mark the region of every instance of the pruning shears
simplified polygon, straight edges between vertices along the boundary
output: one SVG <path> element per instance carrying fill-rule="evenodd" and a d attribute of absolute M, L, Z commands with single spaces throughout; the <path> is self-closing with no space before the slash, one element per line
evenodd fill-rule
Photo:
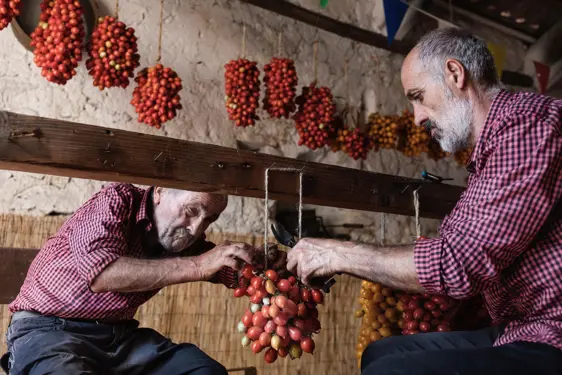
<path fill-rule="evenodd" d="M 274 236 L 279 243 L 287 247 L 292 248 L 296 245 L 297 242 L 295 238 L 283 225 L 278 222 L 274 222 L 271 226 L 271 229 Z M 332 278 L 326 281 L 321 289 L 325 293 L 329 293 L 329 289 L 337 282 L 334 278 Z"/>

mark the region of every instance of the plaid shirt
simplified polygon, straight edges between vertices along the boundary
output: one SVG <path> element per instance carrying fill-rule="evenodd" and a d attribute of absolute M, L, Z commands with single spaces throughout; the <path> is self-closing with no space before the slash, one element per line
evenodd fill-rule
<path fill-rule="evenodd" d="M 438 238 L 418 241 L 415 247 L 415 260 L 420 283 L 431 294 L 445 294 L 458 299 L 463 299 L 481 292 L 494 323 L 507 323 L 505 331 L 495 342 L 496 346 L 519 341 L 546 343 L 562 350 L 562 101 L 529 93 L 510 93 L 503 90 L 494 100 L 469 164 L 469 179 L 467 188 L 453 210 L 443 221 Z"/>
<path fill-rule="evenodd" d="M 111 184 L 97 193 L 73 214 L 53 237 L 49 238 L 32 263 L 19 294 L 9 307 L 11 312 L 25 310 L 66 318 L 106 320 L 114 321 L 133 319 L 138 307 L 155 295 L 159 290 L 126 293 L 118 292 L 93 293 L 89 287 L 93 281 L 107 266 L 120 257 L 149 258 L 168 256 L 162 248 L 157 251 L 146 249 L 143 245 L 144 236 L 154 228 L 151 218 L 152 204 L 152 189 L 145 190 L 128 184 Z M 225 267 L 212 282 L 225 284 L 229 287 L 235 286 L 237 279 L 236 271 Z M 181 255 L 196 255 L 213 248 L 215 245 L 201 238 Z"/>

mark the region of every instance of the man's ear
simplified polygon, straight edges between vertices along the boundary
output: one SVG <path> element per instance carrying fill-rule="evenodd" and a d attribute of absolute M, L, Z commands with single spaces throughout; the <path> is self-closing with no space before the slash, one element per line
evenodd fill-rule
<path fill-rule="evenodd" d="M 160 187 L 156 187 L 154 190 L 153 197 L 153 203 L 156 205 L 160 204 L 163 195 L 165 191 L 165 188 Z"/>
<path fill-rule="evenodd" d="M 455 87 L 460 90 L 464 89 L 467 84 L 468 79 L 466 71 L 463 65 L 458 60 L 454 59 L 447 59 L 445 66 L 445 76 L 448 83 L 453 87 Z"/>

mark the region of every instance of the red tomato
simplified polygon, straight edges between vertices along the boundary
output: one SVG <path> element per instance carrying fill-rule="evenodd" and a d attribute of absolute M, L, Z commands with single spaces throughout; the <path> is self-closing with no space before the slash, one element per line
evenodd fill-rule
<path fill-rule="evenodd" d="M 302 301 L 307 302 L 311 301 L 310 300 L 310 291 L 308 289 L 304 288 L 302 288 L 300 294 L 301 292 L 301 297 Z"/>
<path fill-rule="evenodd" d="M 262 328 L 264 327 L 267 321 L 267 320 L 263 315 L 263 314 L 258 311 L 258 312 L 253 315 L 252 322 L 254 326 Z"/>
<path fill-rule="evenodd" d="M 442 313 L 440 310 L 432 310 L 432 312 L 431 313 L 434 318 L 438 318 L 441 317 Z"/>
<path fill-rule="evenodd" d="M 288 331 L 287 326 L 281 325 L 279 326 L 277 326 L 276 329 L 275 333 L 282 338 L 286 338 L 288 334 Z"/>
<path fill-rule="evenodd" d="M 261 296 L 260 296 L 256 294 L 255 294 L 250 297 L 250 302 L 255 303 L 253 304 L 258 304 L 262 302 L 262 300 Z"/>
<path fill-rule="evenodd" d="M 311 337 L 305 337 L 301 339 L 300 345 L 302 350 L 306 353 L 313 353 L 315 348 L 315 344 Z"/>
<path fill-rule="evenodd" d="M 259 341 L 254 341 L 251 345 L 251 349 L 254 354 L 256 354 L 260 352 L 264 349 L 262 345 L 261 345 Z"/>
<path fill-rule="evenodd" d="M 288 347 L 291 342 L 290 336 L 288 334 L 285 338 L 280 337 L 280 347 Z"/>
<path fill-rule="evenodd" d="M 284 295 L 278 295 L 275 300 L 275 304 L 281 309 L 283 309 L 287 306 L 288 300 Z"/>
<path fill-rule="evenodd" d="M 433 316 L 429 313 L 425 313 L 424 317 L 423 318 L 424 321 L 429 322 L 431 321 L 432 317 Z"/>
<path fill-rule="evenodd" d="M 418 320 L 422 320 L 424 316 L 425 312 L 422 308 L 417 308 L 413 313 L 413 315 L 414 319 Z"/>
<path fill-rule="evenodd" d="M 246 279 L 250 279 L 254 276 L 253 273 L 253 266 L 249 265 L 245 265 L 242 270 L 242 274 Z"/>
<path fill-rule="evenodd" d="M 429 331 L 431 327 L 430 323 L 424 321 L 420 323 L 419 326 L 420 331 L 424 332 L 428 332 Z"/>
<path fill-rule="evenodd" d="M 297 328 L 302 331 L 304 331 L 306 327 L 305 321 L 303 319 L 297 318 L 293 320 L 293 326 Z"/>
<path fill-rule="evenodd" d="M 261 310 L 262 315 L 266 318 L 267 318 L 271 317 L 269 316 L 269 312 L 270 306 L 263 306 Z"/>
<path fill-rule="evenodd" d="M 424 308 L 428 310 L 434 310 L 438 307 L 437 306 L 435 303 L 431 301 L 426 301 L 424 305 Z"/>
<path fill-rule="evenodd" d="M 249 296 L 253 296 L 255 294 L 256 290 L 252 285 L 250 285 L 248 286 L 246 291 Z"/>
<path fill-rule="evenodd" d="M 414 320 L 413 313 L 411 311 L 407 311 L 403 313 L 403 319 L 406 321 Z"/>
<path fill-rule="evenodd" d="M 271 334 L 267 332 L 262 332 L 258 339 L 260 344 L 264 347 L 268 347 L 270 345 L 271 341 Z"/>
<path fill-rule="evenodd" d="M 264 330 L 269 333 L 274 333 L 277 327 L 273 320 L 268 320 L 264 327 Z"/>
<path fill-rule="evenodd" d="M 259 276 L 253 276 L 251 280 L 251 285 L 257 290 L 259 290 L 262 286 L 264 282 L 264 279 Z"/>
<path fill-rule="evenodd" d="M 289 278 L 288 276 L 288 281 L 289 281 L 291 285 L 295 285 L 297 282 L 296 278 L 294 276 L 290 276 Z"/>
<path fill-rule="evenodd" d="M 282 279 L 278 281 L 277 287 L 280 291 L 285 293 L 289 291 L 291 287 L 291 286 L 290 282 L 286 279 Z"/>
<path fill-rule="evenodd" d="M 280 310 L 278 306 L 272 304 L 269 309 L 269 315 L 272 319 L 273 318 L 277 317 L 280 312 Z"/>
<path fill-rule="evenodd" d="M 449 304 L 445 302 L 445 303 L 440 304 L 440 306 L 439 306 L 441 311 L 448 311 L 450 308 Z"/>
<path fill-rule="evenodd" d="M 447 300 L 445 296 L 441 296 L 437 295 L 438 296 L 432 296 L 431 298 L 434 303 L 439 305 L 447 302 Z"/>
<path fill-rule="evenodd" d="M 284 358 L 289 354 L 288 349 L 285 347 L 280 347 L 278 351 L 278 353 L 279 357 Z"/>
<path fill-rule="evenodd" d="M 307 309 L 304 303 L 299 303 L 297 307 L 297 315 L 300 317 L 306 317 L 307 313 Z"/>
<path fill-rule="evenodd" d="M 441 324 L 437 326 L 437 331 L 440 332 L 449 332 L 450 330 L 450 328 L 448 324 Z"/>
<path fill-rule="evenodd" d="M 277 358 L 278 354 L 278 353 L 275 349 L 271 348 L 267 350 L 264 356 L 265 362 L 269 364 L 275 362 Z"/>
<path fill-rule="evenodd" d="M 310 331 L 316 333 L 320 331 L 321 327 L 320 321 L 316 318 L 313 318 L 309 319 L 309 325 L 308 327 Z"/>
<path fill-rule="evenodd" d="M 249 310 L 243 315 L 242 321 L 245 327 L 250 327 L 252 324 L 253 313 Z"/>
<path fill-rule="evenodd" d="M 277 281 L 278 277 L 279 277 L 276 271 L 270 269 L 266 271 L 266 277 L 274 282 Z"/>
<path fill-rule="evenodd" d="M 421 305 L 419 301 L 417 300 L 411 300 L 408 304 L 407 309 L 412 311 L 417 309 L 420 308 Z"/>
<path fill-rule="evenodd" d="M 293 301 L 289 300 L 288 299 L 285 308 L 282 310 L 288 314 L 288 316 L 293 317 L 297 315 L 298 310 L 297 306 Z"/>
<path fill-rule="evenodd" d="M 252 340 L 258 340 L 262 332 L 264 332 L 262 328 L 254 326 L 248 329 L 246 336 L 247 336 Z"/>
<path fill-rule="evenodd" d="M 437 326 L 442 322 L 438 319 L 432 319 L 431 324 L 436 327 Z"/>
<path fill-rule="evenodd" d="M 279 326 L 279 325 L 283 326 L 287 324 L 288 320 L 288 318 L 286 314 L 282 312 L 278 312 L 280 313 L 274 318 L 274 322 Z"/>
<path fill-rule="evenodd" d="M 407 330 L 411 331 L 419 329 L 418 328 L 418 322 L 414 320 L 409 321 L 405 322 L 405 326 Z"/>
<path fill-rule="evenodd" d="M 256 291 L 254 295 L 258 296 L 258 298 L 262 299 L 267 296 L 268 296 L 268 293 L 263 287 L 257 290 Z"/>
<path fill-rule="evenodd" d="M 300 329 L 294 326 L 289 326 L 288 331 L 290 338 L 295 341 L 300 341 L 300 340 L 302 337 L 302 333 Z"/>
<path fill-rule="evenodd" d="M 311 292 L 312 298 L 314 302 L 318 304 L 322 304 L 323 302 L 323 295 L 321 291 L 317 289 L 313 289 Z"/>
<path fill-rule="evenodd" d="M 300 289 L 298 286 L 294 286 L 290 289 L 289 293 L 289 297 L 292 301 L 296 303 L 300 302 L 301 294 Z"/>
<path fill-rule="evenodd" d="M 234 296 L 237 298 L 241 298 L 241 297 L 245 296 L 247 289 L 244 287 L 237 287 L 239 288 L 234 289 Z"/>

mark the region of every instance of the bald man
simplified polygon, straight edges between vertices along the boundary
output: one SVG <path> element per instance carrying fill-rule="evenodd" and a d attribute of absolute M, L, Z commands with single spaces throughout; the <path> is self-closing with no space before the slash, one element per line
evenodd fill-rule
<path fill-rule="evenodd" d="M 466 299 L 481 293 L 495 325 L 488 329 L 472 332 L 429 333 L 384 339 L 368 345 L 362 356 L 362 373 L 381 375 L 467 375 L 562 374 L 562 101 L 531 93 L 512 93 L 502 89 L 491 53 L 484 42 L 459 29 L 438 29 L 423 37 L 403 62 L 402 78 L 405 94 L 413 105 L 416 125 L 426 127 L 446 152 L 454 152 L 468 146 L 474 147 L 469 166 L 469 185 L 454 209 L 441 224 L 439 237 L 417 241 L 415 245 L 384 247 L 335 240 L 303 239 L 288 254 L 288 269 L 298 274 L 304 282 L 314 285 L 337 273 L 344 273 L 406 291 L 449 296 L 458 299 Z"/>
<path fill-rule="evenodd" d="M 152 329 L 138 328 L 138 322 L 133 319 L 137 309 L 165 286 L 196 281 L 208 281 L 234 288 L 238 281 L 238 272 L 244 264 L 263 264 L 262 251 L 247 244 L 226 242 L 217 246 L 205 240 L 204 232 L 219 216 L 227 206 L 227 196 L 152 187 L 146 190 L 127 184 L 111 184 L 97 193 L 78 210 L 43 247 L 33 262 L 18 296 L 9 307 L 13 314 L 7 335 L 8 352 L 2 359 L 3 368 L 11 374 L 163 374 L 186 374 L 195 375 L 226 374 L 225 368 L 191 343 L 175 344 Z M 283 253 L 275 264 L 285 265 Z"/>

